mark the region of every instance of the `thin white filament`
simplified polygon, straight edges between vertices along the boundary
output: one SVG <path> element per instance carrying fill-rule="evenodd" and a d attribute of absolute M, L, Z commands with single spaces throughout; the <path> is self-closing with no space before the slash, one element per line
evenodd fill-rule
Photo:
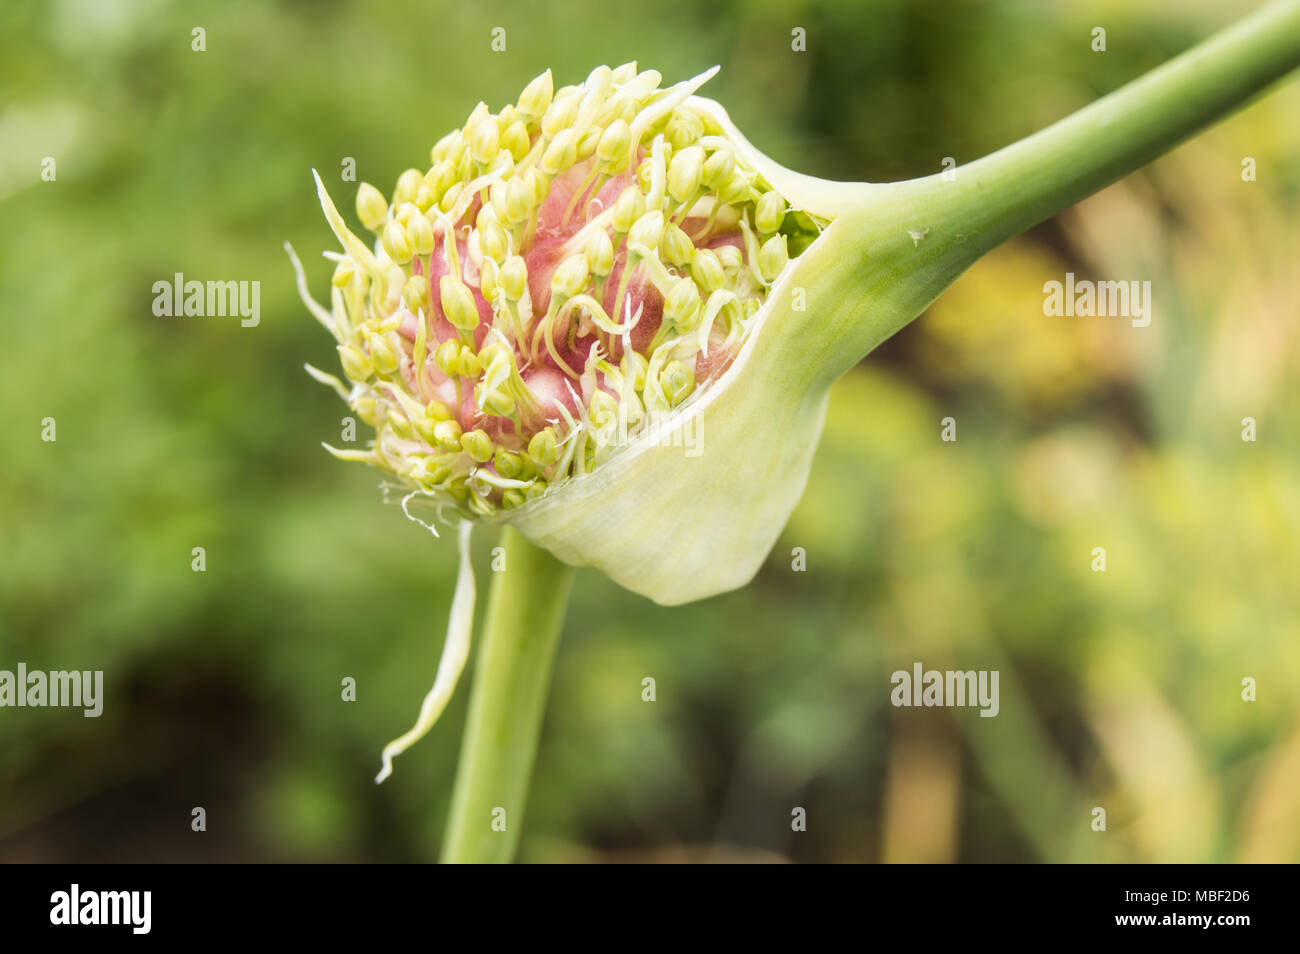
<path fill-rule="evenodd" d="M 473 523 L 464 519 L 459 525 L 459 569 L 449 620 L 447 635 L 434 684 L 424 699 L 417 721 L 409 731 L 386 745 L 382 752 L 383 767 L 376 777 L 376 783 L 381 783 L 392 774 L 392 760 L 422 738 L 431 728 L 443 712 L 458 682 L 468 657 L 471 639 L 476 591 L 470 552 L 470 542 Z"/>

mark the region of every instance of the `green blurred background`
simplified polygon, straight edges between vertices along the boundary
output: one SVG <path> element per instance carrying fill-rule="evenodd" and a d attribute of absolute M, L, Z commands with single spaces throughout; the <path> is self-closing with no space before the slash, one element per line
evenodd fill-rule
<path fill-rule="evenodd" d="M 0 860 L 430 860 L 437 857 L 468 695 L 467 677 L 442 722 L 375 788 L 379 747 L 410 724 L 437 665 L 453 581 L 454 540 L 432 538 L 379 499 L 377 472 L 331 461 L 319 442 L 337 441 L 345 407 L 301 370 L 304 360 L 334 370 L 333 343 L 298 302 L 282 242 L 298 248 L 318 298 L 327 296 L 331 240 L 308 171 L 316 166 L 349 211 L 355 185 L 339 181 L 344 157 L 385 190 L 482 99 L 498 110 L 543 68 L 574 84 L 595 65 L 635 59 L 673 81 L 722 64 L 710 88 L 756 145 L 802 172 L 881 181 L 937 172 L 945 155 L 965 163 L 1072 111 L 1221 27 L 1233 14 L 1208 2 L 972 2 L 575 4 L 288 2 L 256 4 L 9 0 L 0 14 L 0 301 L 4 310 L 0 394 L 7 429 L 0 447 L 0 668 L 104 669 L 106 708 L 97 721 L 66 709 L 0 709 Z M 741 591 L 680 609 L 662 609 L 583 570 L 565 628 L 521 848 L 523 860 L 1065 861 L 1300 861 L 1300 326 L 1300 87 L 1293 85 L 984 259 L 918 320 L 838 384 L 808 492 L 757 581 Z M 889 674 L 918 660 L 931 668 L 1000 669 L 1001 715 L 890 707 Z M 1071 270 L 1081 278 L 1152 280 L 1156 317 L 1145 330 L 1117 320 L 1044 318 L 1042 284 Z M 151 284 L 178 271 L 190 278 L 261 281 L 261 324 L 153 317 Z M 477 534 L 476 559 L 485 585 L 491 533 Z M 489 52 L 493 26 L 506 27 L 507 52 Z M 957 418 L 958 442 L 939 441 L 944 416 Z M 1090 50 L 1092 27 L 1108 29 L 1106 53 Z M 791 548 L 806 548 L 807 573 L 791 572 Z M 207 809 L 207 832 L 190 831 L 192 807 Z M 1257 419 L 1258 442 L 1241 441 L 1242 417 Z M 808 831 L 791 832 L 792 807 L 807 809 Z M 1242 678 L 1258 680 L 1258 702 L 1241 701 Z M 207 572 L 191 572 L 193 546 L 206 547 Z M 1092 807 L 1107 809 L 1108 831 L 1091 831 Z M 1242 182 L 1242 157 L 1256 159 L 1259 181 Z M 57 158 L 57 181 L 40 181 L 44 156 Z M 792 28 L 807 29 L 807 52 L 791 51 Z M 657 702 L 641 701 L 643 677 L 657 679 Z M 342 678 L 356 678 L 357 702 L 341 701 Z M 57 442 L 41 441 L 43 418 L 57 419 Z M 1095 546 L 1107 548 L 1107 572 L 1091 571 Z M 192 28 L 205 28 L 207 52 L 191 51 Z"/>

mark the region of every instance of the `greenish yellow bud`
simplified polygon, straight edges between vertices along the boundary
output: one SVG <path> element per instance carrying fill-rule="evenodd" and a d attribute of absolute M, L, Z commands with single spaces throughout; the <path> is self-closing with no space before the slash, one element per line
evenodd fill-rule
<path fill-rule="evenodd" d="M 500 286 L 505 292 L 508 299 L 512 301 L 518 301 L 523 297 L 527 289 L 527 269 L 525 261 L 521 256 L 513 255 L 502 265 L 500 277 Z"/>
<path fill-rule="evenodd" d="M 356 208 L 358 216 L 364 227 L 373 232 L 378 230 L 385 220 L 388 210 L 388 204 L 382 193 L 375 186 L 363 181 L 359 186 L 356 198 Z"/>
<path fill-rule="evenodd" d="M 641 191 L 634 186 L 629 186 L 623 190 L 615 204 L 612 215 L 612 223 L 617 232 L 624 234 L 628 233 L 636 222 L 645 212 L 645 200 Z"/>
<path fill-rule="evenodd" d="M 493 461 L 495 470 L 499 475 L 508 479 L 515 479 L 523 472 L 524 466 L 523 459 L 517 454 L 500 447 L 496 452 Z"/>
<path fill-rule="evenodd" d="M 573 166 L 577 159 L 577 133 L 571 129 L 563 129 L 552 139 L 543 152 L 539 165 L 540 170 L 547 175 L 555 176 Z"/>
<path fill-rule="evenodd" d="M 430 289 L 428 276 L 413 276 L 404 283 L 402 295 L 407 308 L 412 314 L 418 314 L 422 311 L 427 312 L 430 298 Z"/>
<path fill-rule="evenodd" d="M 604 229 L 600 229 L 587 244 L 586 253 L 587 266 L 592 274 L 599 277 L 607 276 L 611 273 L 614 257 L 614 249 L 611 239 Z"/>
<path fill-rule="evenodd" d="M 672 323 L 675 328 L 681 331 L 688 331 L 696 325 L 699 314 L 701 299 L 700 292 L 692 278 L 683 277 L 674 284 L 665 299 L 663 311 L 664 319 Z"/>
<path fill-rule="evenodd" d="M 494 302 L 500 289 L 499 278 L 500 267 L 493 258 L 489 257 L 484 259 L 480 272 L 480 292 L 487 301 Z"/>
<path fill-rule="evenodd" d="M 371 357 L 376 370 L 382 375 L 390 375 L 397 371 L 400 364 L 400 359 L 402 352 L 400 340 L 396 332 L 388 332 L 381 335 L 370 335 L 368 339 Z"/>
<path fill-rule="evenodd" d="M 501 391 L 495 391 L 489 392 L 480 385 L 476 390 L 476 399 L 480 407 L 485 413 L 501 417 L 507 417 L 515 411 L 515 402 L 509 395 Z"/>
<path fill-rule="evenodd" d="M 754 217 L 755 228 L 761 233 L 770 235 L 777 232 L 781 227 L 786 211 L 785 200 L 775 191 L 768 191 L 761 196 L 756 206 Z"/>
<path fill-rule="evenodd" d="M 492 458 L 495 449 L 493 441 L 485 432 L 479 429 L 475 429 L 465 433 L 461 437 L 461 445 L 464 450 L 476 463 L 484 463 Z"/>
<path fill-rule="evenodd" d="M 748 179 L 740 170 L 735 170 L 728 180 L 719 184 L 715 190 L 720 201 L 730 204 L 742 203 L 748 199 L 750 192 L 750 184 Z"/>
<path fill-rule="evenodd" d="M 592 127 L 582 134 L 577 143 L 577 159 L 582 160 L 591 157 L 596 151 L 602 131 L 599 127 Z"/>
<path fill-rule="evenodd" d="M 665 261 L 672 265 L 680 267 L 690 263 L 695 251 L 694 245 L 685 231 L 675 224 L 669 223 L 664 230 L 661 252 Z"/>
<path fill-rule="evenodd" d="M 719 185 L 729 182 L 735 172 L 735 160 L 733 151 L 725 146 L 714 150 L 709 156 L 705 162 L 702 173 L 702 180 L 703 184 L 716 191 Z"/>
<path fill-rule="evenodd" d="M 549 194 L 551 179 L 539 169 L 535 167 L 529 169 L 527 173 L 528 182 L 532 189 L 532 207 L 540 206 L 545 200 Z"/>
<path fill-rule="evenodd" d="M 764 280 L 769 283 L 775 281 L 785 267 L 789 260 L 786 235 L 778 234 L 768 239 L 761 247 L 758 258 L 758 266 Z"/>
<path fill-rule="evenodd" d="M 502 503 L 503 509 L 511 510 L 523 505 L 526 500 L 524 493 L 519 488 L 509 488 L 502 493 Z"/>
<path fill-rule="evenodd" d="M 456 328 L 463 331 L 473 330 L 479 324 L 479 315 L 472 293 L 455 275 L 443 275 L 440 280 L 440 301 L 445 317 Z"/>
<path fill-rule="evenodd" d="M 585 255 L 573 255 L 563 261 L 554 273 L 551 283 L 552 294 L 568 298 L 578 294 L 587 286 L 589 275 L 587 261 Z"/>
<path fill-rule="evenodd" d="M 726 286 L 726 275 L 721 261 L 718 255 L 713 249 L 697 249 L 691 266 L 693 278 L 703 291 L 708 294 Z"/>
<path fill-rule="evenodd" d="M 446 404 L 440 401 L 433 400 L 426 405 L 425 414 L 426 418 L 432 423 L 452 419 L 454 415 L 452 409 Z"/>
<path fill-rule="evenodd" d="M 356 274 L 355 264 L 349 259 L 338 263 L 331 277 L 331 281 L 334 286 L 340 288 L 346 288 L 352 281 Z"/>
<path fill-rule="evenodd" d="M 540 467 L 545 468 L 554 464 L 558 458 L 558 445 L 555 433 L 552 428 L 546 428 L 533 435 L 528 445 L 528 456 Z"/>
<path fill-rule="evenodd" d="M 394 194 L 393 203 L 396 206 L 413 200 L 418 189 L 423 181 L 424 175 L 418 169 L 408 168 L 398 178 Z"/>
<path fill-rule="evenodd" d="M 359 397 L 351 406 L 366 424 L 377 428 L 385 413 L 385 403 L 369 396 Z"/>
<path fill-rule="evenodd" d="M 738 247 L 731 245 L 724 245 L 719 247 L 715 250 L 721 263 L 726 270 L 733 271 L 741 267 L 743 263 L 743 254 Z"/>
<path fill-rule="evenodd" d="M 435 442 L 447 449 L 452 450 L 461 449 L 461 442 L 462 430 L 460 424 L 453 418 L 436 423 L 433 432 Z"/>
<path fill-rule="evenodd" d="M 695 379 L 693 374 L 682 362 L 674 360 L 666 366 L 660 376 L 660 386 L 671 407 L 676 407 L 691 394 L 695 386 Z"/>
<path fill-rule="evenodd" d="M 667 140 L 674 150 L 683 150 L 694 145 L 704 133 L 704 125 L 699 116 L 692 112 L 686 111 L 677 111 L 669 122 L 665 134 Z"/>
<path fill-rule="evenodd" d="M 450 339 L 443 342 L 435 349 L 434 360 L 437 367 L 448 377 L 453 377 L 459 374 L 459 361 L 460 347 L 457 341 Z"/>
<path fill-rule="evenodd" d="M 531 185 L 528 181 L 516 177 L 510 182 L 505 191 L 504 212 L 505 220 L 516 226 L 525 222 L 531 216 L 533 195 Z"/>
<path fill-rule="evenodd" d="M 509 151 L 514 161 L 518 162 L 526 156 L 531 147 L 531 141 L 526 128 L 523 122 L 516 120 L 502 133 L 500 141 L 501 147 Z"/>
<path fill-rule="evenodd" d="M 541 127 L 544 136 L 549 139 L 554 139 L 563 131 L 570 129 L 577 117 L 580 102 L 578 96 L 570 94 L 565 94 L 553 101 L 542 120 Z"/>
<path fill-rule="evenodd" d="M 662 241 L 665 225 L 665 219 L 663 213 L 657 209 L 643 215 L 634 223 L 629 233 L 628 240 L 629 245 L 642 245 L 649 249 L 657 249 Z"/>
<path fill-rule="evenodd" d="M 473 131 L 470 142 L 470 150 L 474 160 L 480 164 L 487 165 L 495 158 L 499 150 L 500 142 L 500 135 L 496 119 L 489 117 L 485 117 L 478 122 Z"/>
<path fill-rule="evenodd" d="M 453 148 L 459 142 L 460 136 L 460 130 L 453 130 L 441 138 L 431 150 L 431 163 L 436 164 L 446 159 L 450 155 Z"/>
<path fill-rule="evenodd" d="M 357 382 L 363 382 L 369 379 L 374 372 L 374 365 L 370 358 L 358 348 L 350 344 L 346 344 L 338 347 L 342 367 L 346 376 L 350 379 Z"/>
<path fill-rule="evenodd" d="M 432 226 L 426 216 L 418 212 L 411 217 L 406 225 L 406 229 L 410 247 L 415 255 L 425 256 L 430 254 L 435 246 L 435 238 Z"/>
<path fill-rule="evenodd" d="M 701 183 L 704 160 L 704 150 L 697 146 L 690 146 L 674 154 L 668 168 L 667 183 L 668 193 L 679 203 L 688 202 L 696 196 Z"/>
<path fill-rule="evenodd" d="M 503 262 L 507 256 L 509 244 L 507 233 L 499 223 L 491 222 L 478 231 L 480 248 L 486 260 L 497 262 Z"/>
<path fill-rule="evenodd" d="M 483 364 L 478 355 L 468 347 L 461 347 L 457 363 L 458 373 L 467 378 L 475 379 L 483 374 Z"/>
<path fill-rule="evenodd" d="M 439 205 L 440 209 L 445 212 L 450 212 L 454 207 L 462 192 L 464 187 L 464 183 L 458 180 L 453 182 L 447 189 L 440 200 Z"/>
<path fill-rule="evenodd" d="M 399 407 L 392 407 L 387 411 L 386 420 L 389 428 L 400 437 L 406 439 L 414 438 L 415 432 L 411 421 Z"/>
<path fill-rule="evenodd" d="M 601 135 L 596 151 L 600 160 L 608 166 L 620 168 L 625 164 L 629 153 L 631 140 L 631 130 L 629 124 L 621 119 L 617 119 L 607 127 Z"/>
<path fill-rule="evenodd" d="M 534 122 L 545 115 L 552 102 L 554 86 L 551 72 L 548 70 L 530 82 L 521 95 L 518 107 L 519 114 Z"/>
<path fill-rule="evenodd" d="M 398 264 L 404 264 L 410 261 L 412 257 L 412 251 L 407 232 L 397 220 L 389 220 L 383 231 L 381 242 L 384 249 L 392 260 Z"/>

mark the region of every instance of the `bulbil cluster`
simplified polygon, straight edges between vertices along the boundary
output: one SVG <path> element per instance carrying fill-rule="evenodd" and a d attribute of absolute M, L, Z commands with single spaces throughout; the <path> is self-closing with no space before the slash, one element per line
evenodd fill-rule
<path fill-rule="evenodd" d="M 493 114 L 480 102 L 463 126 L 437 141 L 427 170 L 406 169 L 389 197 L 366 182 L 357 189 L 356 215 L 378 239 L 371 247 L 350 232 L 317 178 L 323 208 L 345 251 L 335 254 L 331 310 L 308 304 L 335 337 L 347 383 L 311 368 L 313 375 L 335 387 L 358 415 L 377 430 L 373 445 L 365 451 L 329 449 L 340 458 L 370 462 L 468 517 L 517 508 L 570 477 L 586 474 L 659 418 L 673 413 L 722 374 L 739 351 L 773 282 L 825 224 L 789 206 L 732 145 L 715 119 L 688 99 L 712 72 L 661 91 L 659 73 L 630 65 L 595 68 L 583 84 L 555 90 L 549 70 L 527 86 L 518 103 Z"/>

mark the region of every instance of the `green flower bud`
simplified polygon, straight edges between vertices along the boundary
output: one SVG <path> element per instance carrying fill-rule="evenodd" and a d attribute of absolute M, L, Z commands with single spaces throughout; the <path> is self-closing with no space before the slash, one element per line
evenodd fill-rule
<path fill-rule="evenodd" d="M 412 314 L 418 314 L 422 311 L 427 312 L 429 307 L 430 293 L 429 282 L 427 276 L 416 276 L 412 275 L 404 284 L 402 294 L 405 305 Z"/>
<path fill-rule="evenodd" d="M 563 129 L 552 139 L 543 152 L 539 165 L 540 170 L 547 175 L 555 176 L 572 167 L 577 160 L 577 133 L 571 129 Z"/>
<path fill-rule="evenodd" d="M 631 138 L 631 130 L 629 124 L 621 119 L 617 119 L 606 128 L 600 138 L 597 148 L 597 154 L 601 161 L 608 166 L 615 168 L 621 168 L 625 164 L 629 154 Z"/>
<path fill-rule="evenodd" d="M 540 468 L 548 468 L 558 460 L 558 445 L 554 431 L 550 428 L 545 428 L 535 434 L 529 442 L 528 455 Z"/>
<path fill-rule="evenodd" d="M 661 251 L 665 261 L 672 265 L 681 267 L 690 263 L 695 252 L 695 248 L 689 236 L 678 225 L 670 223 L 666 227 L 663 234 Z"/>
<path fill-rule="evenodd" d="M 692 278 L 685 277 L 678 280 L 671 289 L 665 299 L 663 311 L 664 319 L 672 323 L 673 327 L 681 331 L 688 331 L 695 326 L 698 318 L 701 302 L 700 292 Z"/>
<path fill-rule="evenodd" d="M 777 234 L 768 239 L 761 247 L 758 258 L 759 270 L 766 282 L 770 283 L 775 281 L 785 267 L 789 260 L 787 248 L 787 237 L 781 234 Z"/>
<path fill-rule="evenodd" d="M 435 442 L 444 448 L 450 450 L 460 450 L 462 431 L 460 424 L 453 418 L 436 423 L 433 431 Z"/>
<path fill-rule="evenodd" d="M 570 95 L 564 95 L 554 100 L 542 120 L 541 127 L 543 135 L 548 139 L 555 139 L 563 131 L 570 129 L 577 117 L 579 106 L 578 96 Z M 576 149 L 576 137 L 574 143 Z"/>
<path fill-rule="evenodd" d="M 544 115 L 551 104 L 553 95 L 553 79 L 549 69 L 529 83 L 521 95 L 518 107 L 519 114 L 531 121 L 536 121 Z"/>
<path fill-rule="evenodd" d="M 495 448 L 493 441 L 485 432 L 479 429 L 475 429 L 465 433 L 461 437 L 461 445 L 465 452 L 469 454 L 472 459 L 478 463 L 484 463 L 492 458 Z"/>
<path fill-rule="evenodd" d="M 440 300 L 444 315 L 453 326 L 462 331 L 470 331 L 477 327 L 479 322 L 478 310 L 471 292 L 459 279 L 452 275 L 445 275 L 440 278 Z"/>
<path fill-rule="evenodd" d="M 702 174 L 702 183 L 712 189 L 716 191 L 720 184 L 724 184 L 730 181 L 735 171 L 735 156 L 731 149 L 724 147 L 719 147 L 712 152 L 704 163 Z"/>
<path fill-rule="evenodd" d="M 759 232 L 765 234 L 773 234 L 779 230 L 784 219 L 786 208 L 785 200 L 774 190 L 763 194 L 757 204 L 754 216 L 754 223 Z"/>
<path fill-rule="evenodd" d="M 432 252 L 435 246 L 435 238 L 432 226 L 427 217 L 418 212 L 412 216 L 406 226 L 407 235 L 409 244 L 415 255 L 426 256 Z"/>
<path fill-rule="evenodd" d="M 661 243 L 665 226 L 665 219 L 663 213 L 657 209 L 646 213 L 633 224 L 628 236 L 628 246 L 641 245 L 651 249 L 657 249 Z"/>
<path fill-rule="evenodd" d="M 477 354 L 470 347 L 462 346 L 459 352 L 456 367 L 460 375 L 472 379 L 478 379 L 483 374 L 483 363 Z"/>
<path fill-rule="evenodd" d="M 500 267 L 492 257 L 486 257 L 483 262 L 480 272 L 480 294 L 489 302 L 495 302 L 500 289 Z"/>
<path fill-rule="evenodd" d="M 336 287 L 341 288 L 345 288 L 350 285 L 356 274 L 356 267 L 350 259 L 339 262 L 334 271 L 331 277 L 331 283 Z"/>
<path fill-rule="evenodd" d="M 515 402 L 509 395 L 501 391 L 488 391 L 480 385 L 476 390 L 476 400 L 481 410 L 488 414 L 503 417 L 509 417 L 515 410 Z"/>
<path fill-rule="evenodd" d="M 509 245 L 507 234 L 503 227 L 495 222 L 490 222 L 478 232 L 479 245 L 486 261 L 503 262 L 507 256 Z"/>
<path fill-rule="evenodd" d="M 517 454 L 503 448 L 499 448 L 494 455 L 493 462 L 494 468 L 500 476 L 510 479 L 514 479 L 520 476 L 524 468 L 523 459 Z"/>
<path fill-rule="evenodd" d="M 370 358 L 359 349 L 349 343 L 338 347 L 342 367 L 346 376 L 350 379 L 359 383 L 367 381 L 374 372 L 374 366 Z"/>
<path fill-rule="evenodd" d="M 612 215 L 612 223 L 617 232 L 624 234 L 628 233 L 636 222 L 645 212 L 645 199 L 640 190 L 630 185 L 620 195 L 614 207 Z"/>
<path fill-rule="evenodd" d="M 714 250 L 705 248 L 696 251 L 691 265 L 693 278 L 703 291 L 708 294 L 724 287 L 727 281 L 725 272 L 719 256 Z"/>
<path fill-rule="evenodd" d="M 515 162 L 522 160 L 531 149 L 531 141 L 524 123 L 516 120 L 501 134 L 500 146 L 508 151 Z"/>
<path fill-rule="evenodd" d="M 674 360 L 666 366 L 660 376 L 660 386 L 671 407 L 676 407 L 691 394 L 695 386 L 694 374 L 681 362 Z"/>
<path fill-rule="evenodd" d="M 586 248 L 586 260 L 588 268 L 593 275 L 600 277 L 608 276 L 612 269 L 614 257 L 614 248 L 608 233 L 602 229 L 593 235 Z"/>
<path fill-rule="evenodd" d="M 578 294 L 586 288 L 589 277 L 587 261 L 585 255 L 573 255 L 563 261 L 553 275 L 551 284 L 552 294 L 568 298 Z"/>
<path fill-rule="evenodd" d="M 674 154 L 668 168 L 667 183 L 668 193 L 679 203 L 687 202 L 695 197 L 701 184 L 704 160 L 704 150 L 697 146 L 692 146 Z"/>
<path fill-rule="evenodd" d="M 483 119 L 475 126 L 470 142 L 470 150 L 474 160 L 480 164 L 487 165 L 495 158 L 499 150 L 500 142 L 500 135 L 496 119 L 489 117 Z"/>
<path fill-rule="evenodd" d="M 700 139 L 704 132 L 704 123 L 696 113 L 678 111 L 669 122 L 666 131 L 666 139 L 675 151 L 680 151 L 692 146 Z"/>
<path fill-rule="evenodd" d="M 453 130 L 441 138 L 431 150 L 431 163 L 437 164 L 447 158 L 460 139 L 460 130 Z"/>
<path fill-rule="evenodd" d="M 391 375 L 398 370 L 402 353 L 401 342 L 396 332 L 388 332 L 381 335 L 373 334 L 369 336 L 368 341 L 371 356 L 376 370 L 382 375 Z"/>
<path fill-rule="evenodd" d="M 526 498 L 523 492 L 517 488 L 509 488 L 503 492 L 502 499 L 502 505 L 504 510 L 512 510 L 521 506 L 526 502 Z"/>
<path fill-rule="evenodd" d="M 356 208 L 358 216 L 364 227 L 372 231 L 377 231 L 383 223 L 388 213 L 388 204 L 382 193 L 375 186 L 363 181 L 358 188 L 356 199 Z"/>
<path fill-rule="evenodd" d="M 524 295 L 527 290 L 527 267 L 523 258 L 518 255 L 508 257 L 502 266 L 499 278 L 500 287 L 504 290 L 507 298 L 512 301 L 519 301 Z"/>
<path fill-rule="evenodd" d="M 453 377 L 459 375 L 459 361 L 460 347 L 457 341 L 450 339 L 441 343 L 434 351 L 434 360 L 437 367 L 448 377 Z"/>
<path fill-rule="evenodd" d="M 400 223 L 395 220 L 389 220 L 383 231 L 381 242 L 384 249 L 392 260 L 398 264 L 404 264 L 410 261 L 412 257 L 412 250 L 407 232 Z"/>
<path fill-rule="evenodd" d="M 417 190 L 423 181 L 424 175 L 418 169 L 408 168 L 402 172 L 397 181 L 393 201 L 394 207 L 413 200 Z"/>

